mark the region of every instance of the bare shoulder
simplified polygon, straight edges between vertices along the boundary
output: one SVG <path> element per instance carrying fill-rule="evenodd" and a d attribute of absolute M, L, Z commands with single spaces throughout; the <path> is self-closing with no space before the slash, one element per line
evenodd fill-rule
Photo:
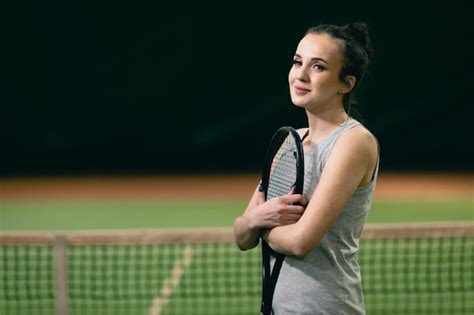
<path fill-rule="evenodd" d="M 378 158 L 378 143 L 374 135 L 362 125 L 359 125 L 348 130 L 341 135 L 335 144 L 331 154 L 332 159 L 337 163 L 338 159 L 343 165 L 346 165 L 351 172 L 356 172 L 356 170 L 362 172 L 362 178 L 359 185 L 364 185 L 368 183 L 372 177 Z"/>
<path fill-rule="evenodd" d="M 362 125 L 358 125 L 342 133 L 334 145 L 330 158 L 338 160 L 341 159 L 349 163 L 354 167 L 360 167 L 368 169 L 372 169 L 375 164 L 377 159 L 378 149 L 377 141 L 373 134 Z"/>
<path fill-rule="evenodd" d="M 340 148 L 347 148 L 351 150 L 364 151 L 368 153 L 372 152 L 376 152 L 378 145 L 377 141 L 374 135 L 366 128 L 362 125 L 358 125 L 344 132 L 337 141 L 335 145 Z"/>

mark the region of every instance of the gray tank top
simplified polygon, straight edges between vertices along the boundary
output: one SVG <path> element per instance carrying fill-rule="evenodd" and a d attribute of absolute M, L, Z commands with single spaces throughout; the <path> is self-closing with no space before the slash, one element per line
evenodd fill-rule
<path fill-rule="evenodd" d="M 288 255 L 284 260 L 275 290 L 273 301 L 273 308 L 274 314 L 326 314 L 330 315 L 337 314 L 365 314 L 365 310 L 361 284 L 360 269 L 355 257 L 359 247 L 359 240 L 372 199 L 375 187 L 378 170 L 378 162 L 372 179 L 369 184 L 357 188 L 337 219 L 317 246 L 303 258 Z M 361 124 L 354 119 L 350 119 L 334 130 L 317 145 L 312 145 L 305 153 L 305 182 L 303 195 L 309 200 L 318 184 L 323 168 L 336 141 L 343 132 Z"/>

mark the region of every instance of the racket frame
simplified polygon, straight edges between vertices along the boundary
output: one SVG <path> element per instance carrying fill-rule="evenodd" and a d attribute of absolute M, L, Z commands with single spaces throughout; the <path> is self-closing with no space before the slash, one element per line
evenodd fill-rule
<path fill-rule="evenodd" d="M 266 153 L 264 168 L 262 174 L 262 178 L 259 190 L 264 192 L 265 198 L 267 202 L 268 190 L 273 162 L 275 156 L 286 139 L 291 136 L 295 145 L 296 173 L 296 179 L 293 191 L 296 194 L 302 194 L 304 185 L 304 154 L 302 141 L 297 131 L 293 127 L 285 126 L 278 129 L 274 134 L 271 140 Z M 262 291 L 261 314 L 268 315 L 272 314 L 272 303 L 274 291 L 279 274 L 285 255 L 272 250 L 266 241 L 262 239 Z M 272 269 L 271 267 L 270 256 L 276 257 Z"/>

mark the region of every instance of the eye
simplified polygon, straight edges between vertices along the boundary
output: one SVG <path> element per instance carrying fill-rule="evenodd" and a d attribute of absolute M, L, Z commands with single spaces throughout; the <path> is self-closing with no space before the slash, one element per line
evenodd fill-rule
<path fill-rule="evenodd" d="M 297 60 L 293 60 L 293 62 L 292 62 L 294 66 L 301 66 L 302 65 L 301 61 Z"/>
<path fill-rule="evenodd" d="M 314 64 L 313 67 L 315 70 L 320 72 L 325 70 L 325 67 L 321 66 L 323 65 L 318 64 Z"/>

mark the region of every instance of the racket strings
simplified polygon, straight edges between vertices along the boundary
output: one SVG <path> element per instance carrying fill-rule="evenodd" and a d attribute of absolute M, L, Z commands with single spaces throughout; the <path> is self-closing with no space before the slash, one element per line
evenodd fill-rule
<path fill-rule="evenodd" d="M 295 185 L 297 176 L 297 172 L 296 145 L 292 136 L 288 135 L 283 143 L 275 155 L 272 162 L 267 193 L 267 200 L 279 196 L 285 195 L 291 192 Z"/>

